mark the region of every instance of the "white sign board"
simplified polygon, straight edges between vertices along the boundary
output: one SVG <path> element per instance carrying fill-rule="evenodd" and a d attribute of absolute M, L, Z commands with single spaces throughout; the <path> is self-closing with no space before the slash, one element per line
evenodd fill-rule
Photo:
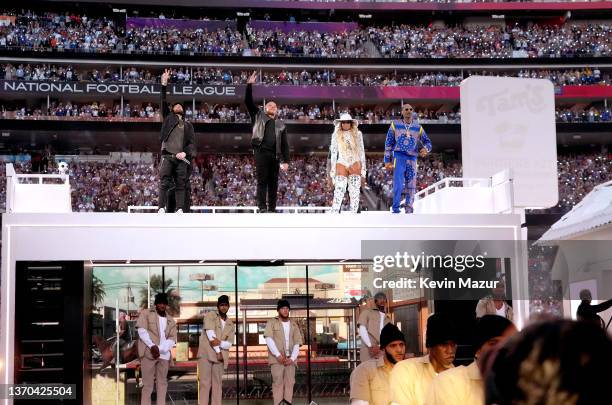
<path fill-rule="evenodd" d="M 514 207 L 540 207 L 545 208 L 555 206 L 558 201 L 558 191 L 554 88 L 550 81 L 541 79 L 508 78 L 472 76 L 462 82 L 460 88 L 463 177 L 476 178 L 489 177 L 505 169 L 512 169 L 514 180 Z"/>

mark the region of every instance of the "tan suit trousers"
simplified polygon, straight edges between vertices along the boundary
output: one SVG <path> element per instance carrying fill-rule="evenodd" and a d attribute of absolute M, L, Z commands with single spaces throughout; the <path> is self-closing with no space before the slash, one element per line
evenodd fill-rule
<path fill-rule="evenodd" d="M 214 363 L 205 358 L 199 358 L 198 363 L 200 376 L 199 389 L 199 405 L 221 405 L 222 401 L 222 379 L 224 371 L 224 363 Z"/>
<path fill-rule="evenodd" d="M 366 345 L 362 343 L 360 349 L 360 363 L 362 363 L 371 359 L 372 357 L 370 356 L 369 349 Z"/>
<path fill-rule="evenodd" d="M 153 391 L 154 383 L 156 383 L 157 401 L 157 405 L 166 405 L 165 401 L 168 384 L 167 377 L 169 365 L 169 361 L 159 358 L 156 360 L 148 359 L 146 356 L 141 359 L 141 369 L 143 384 L 141 395 L 141 405 L 151 405 L 151 395 Z"/>
<path fill-rule="evenodd" d="M 272 381 L 273 379 L 272 388 L 274 405 L 278 405 L 283 399 L 291 403 L 293 398 L 293 389 L 295 382 L 295 378 L 296 366 L 293 364 L 286 366 L 279 364 L 273 364 L 271 367 Z"/>

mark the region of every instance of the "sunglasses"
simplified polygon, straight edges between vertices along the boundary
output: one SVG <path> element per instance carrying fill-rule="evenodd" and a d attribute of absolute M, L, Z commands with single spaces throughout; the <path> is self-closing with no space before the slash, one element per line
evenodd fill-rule
<path fill-rule="evenodd" d="M 404 108 L 404 111 L 413 111 L 413 109 L 411 108 Z"/>

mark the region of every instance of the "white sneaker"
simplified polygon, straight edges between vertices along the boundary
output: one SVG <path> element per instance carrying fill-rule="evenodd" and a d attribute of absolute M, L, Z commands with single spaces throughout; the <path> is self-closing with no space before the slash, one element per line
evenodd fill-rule
<path fill-rule="evenodd" d="M 166 212 L 165 208 L 161 207 L 163 208 L 159 208 L 158 211 L 159 214 L 164 214 Z"/>
<path fill-rule="evenodd" d="M 182 214 L 183 212 L 183 210 L 182 209 L 178 209 L 176 212 L 176 214 Z"/>

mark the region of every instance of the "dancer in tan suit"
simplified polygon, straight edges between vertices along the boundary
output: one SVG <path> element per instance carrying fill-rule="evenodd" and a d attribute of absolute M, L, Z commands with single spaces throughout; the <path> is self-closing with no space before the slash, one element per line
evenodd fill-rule
<path fill-rule="evenodd" d="M 221 405 L 222 401 L 222 379 L 224 371 L 228 367 L 229 357 L 229 351 L 234 340 L 235 330 L 235 326 L 233 322 L 227 315 L 229 308 L 229 296 L 223 295 L 218 298 L 217 311 L 212 311 L 207 313 L 204 318 L 203 325 L 204 332 L 200 338 L 198 354 L 198 364 L 200 372 L 199 393 L 199 405 Z"/>
<path fill-rule="evenodd" d="M 385 293 L 379 292 L 374 297 L 375 308 L 362 310 L 358 322 L 361 341 L 360 354 L 360 361 L 363 362 L 373 358 L 377 358 L 382 353 L 379 348 L 380 334 L 384 326 L 392 321 L 386 313 L 386 309 L 387 299 Z"/>
<path fill-rule="evenodd" d="M 175 320 L 166 313 L 168 302 L 167 294 L 160 293 L 155 296 L 155 309 L 146 309 L 141 312 L 136 325 L 139 334 L 138 353 L 140 359 L 143 384 L 141 395 L 141 405 L 149 405 L 151 401 L 151 395 L 153 391 L 154 382 L 156 383 L 157 399 L 157 405 L 164 405 L 168 385 L 167 378 L 168 369 L 172 359 L 171 350 L 177 340 L 177 326 Z"/>
<path fill-rule="evenodd" d="M 303 341 L 301 333 L 298 326 L 294 321 L 289 319 L 290 303 L 286 300 L 282 299 L 277 302 L 278 317 L 268 321 L 264 332 L 264 336 L 269 350 L 268 361 L 271 367 L 271 371 L 273 382 L 272 387 L 274 405 L 277 405 L 284 400 L 291 404 L 293 397 L 293 389 L 295 382 L 295 378 L 296 364 L 299 353 L 299 348 Z"/>

